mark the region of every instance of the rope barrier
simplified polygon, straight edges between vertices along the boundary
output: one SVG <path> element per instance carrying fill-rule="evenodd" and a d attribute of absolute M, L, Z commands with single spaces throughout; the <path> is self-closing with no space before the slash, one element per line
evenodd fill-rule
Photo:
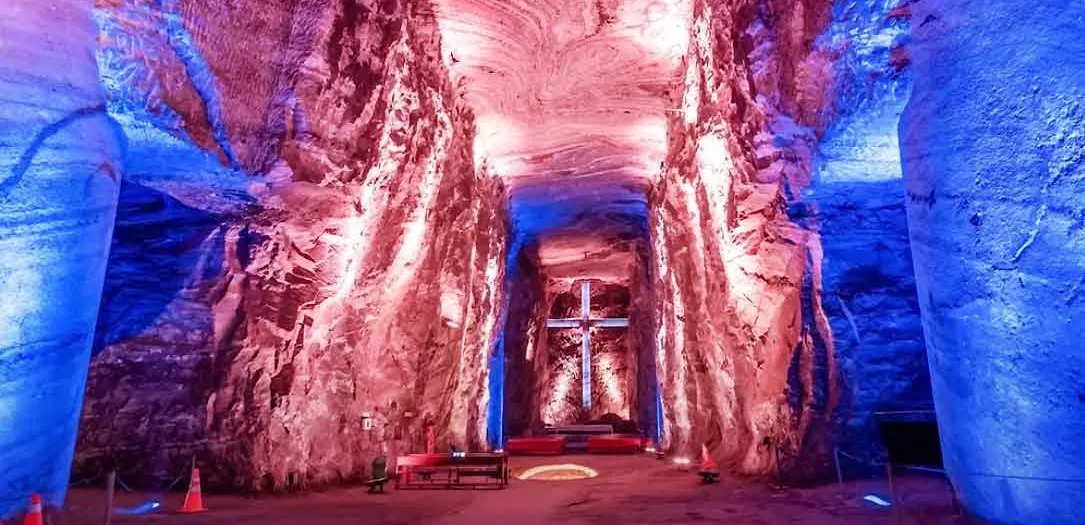
<path fill-rule="evenodd" d="M 1054 478 L 1016 475 L 970 472 L 964 472 L 963 474 L 967 476 L 991 478 L 995 478 L 1030 481 L 1040 481 L 1066 483 L 1080 483 L 1085 484 L 1085 479 L 1059 478 Z"/>
<path fill-rule="evenodd" d="M 937 411 L 930 409 L 916 409 L 912 410 L 901 410 L 879 411 L 874 412 L 873 415 L 876 417 L 880 416 L 893 415 L 921 414 L 935 414 Z"/>
<path fill-rule="evenodd" d="M 120 486 L 127 492 L 131 493 L 134 491 L 120 478 L 119 474 L 115 479 L 116 479 L 116 483 Z"/>
<path fill-rule="evenodd" d="M 999 479 L 1005 479 L 1031 481 L 1038 481 L 1064 483 L 1080 483 L 1085 484 L 1085 479 L 1060 478 L 1036 476 L 1030 476 L 1006 474 L 999 474 L 976 472 L 961 472 L 966 476 Z M 892 463 L 884 462 L 871 462 L 863 459 L 839 449 L 834 450 L 839 455 L 850 459 L 856 462 L 877 467 L 883 467 Z M 916 465 L 899 464 L 895 466 L 914 471 L 947 474 L 946 470 Z"/>
<path fill-rule="evenodd" d="M 164 492 L 168 492 L 172 490 L 176 484 L 186 476 L 186 472 L 183 472 L 177 476 L 167 487 Z"/>
<path fill-rule="evenodd" d="M 104 477 L 105 473 L 100 472 L 94 475 L 71 482 L 68 487 L 72 488 L 87 485 Z M 176 485 L 188 475 L 188 473 L 183 471 L 174 478 L 163 491 L 168 492 L 172 490 Z M 118 474 L 115 479 L 116 483 L 124 490 L 130 493 L 134 492 L 129 485 L 122 480 Z"/>
<path fill-rule="evenodd" d="M 865 464 L 877 467 L 881 467 L 886 465 L 888 463 L 875 461 L 876 462 L 870 462 L 858 457 L 847 453 L 841 450 L 837 449 L 836 452 L 840 455 L 848 458 L 854 461 Z"/>
<path fill-rule="evenodd" d="M 74 481 L 69 484 L 70 487 L 77 487 L 88 484 L 99 479 L 104 475 L 100 471 L 99 473 L 81 480 Z"/>

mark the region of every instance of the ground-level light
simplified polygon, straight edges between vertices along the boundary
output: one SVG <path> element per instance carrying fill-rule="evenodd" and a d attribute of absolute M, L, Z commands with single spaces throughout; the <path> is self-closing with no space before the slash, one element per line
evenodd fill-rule
<path fill-rule="evenodd" d="M 573 464 L 554 464 L 550 465 L 543 465 L 530 468 L 517 475 L 517 478 L 521 480 L 536 480 L 559 481 L 593 478 L 598 476 L 598 472 L 593 469 L 584 466 Z"/>
<path fill-rule="evenodd" d="M 863 500 L 878 506 L 883 507 L 889 507 L 893 504 L 891 502 L 875 494 L 867 494 L 863 499 Z"/>

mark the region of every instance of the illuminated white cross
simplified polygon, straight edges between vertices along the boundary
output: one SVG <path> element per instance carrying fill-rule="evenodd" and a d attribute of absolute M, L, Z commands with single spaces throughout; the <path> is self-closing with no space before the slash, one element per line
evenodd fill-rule
<path fill-rule="evenodd" d="M 591 408 L 591 362 L 590 329 L 593 326 L 604 328 L 625 328 L 629 326 L 628 318 L 591 318 L 590 313 L 590 281 L 581 281 L 581 315 L 577 318 L 547 319 L 547 328 L 580 328 L 582 336 L 582 406 L 586 414 Z"/>

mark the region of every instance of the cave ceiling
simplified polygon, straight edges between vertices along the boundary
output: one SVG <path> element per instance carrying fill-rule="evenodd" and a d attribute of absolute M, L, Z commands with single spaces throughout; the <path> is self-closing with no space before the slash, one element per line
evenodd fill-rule
<path fill-rule="evenodd" d="M 689 0 L 437 0 L 437 13 L 443 41 L 443 59 L 477 117 L 476 162 L 504 179 L 509 190 L 514 239 L 521 244 L 535 243 L 540 264 L 552 275 L 566 278 L 582 271 L 604 279 L 608 273 L 625 274 L 631 254 L 609 254 L 631 249 L 630 238 L 645 236 L 647 193 L 659 172 L 666 150 L 666 114 L 676 106 L 670 94 L 677 83 L 688 41 Z"/>

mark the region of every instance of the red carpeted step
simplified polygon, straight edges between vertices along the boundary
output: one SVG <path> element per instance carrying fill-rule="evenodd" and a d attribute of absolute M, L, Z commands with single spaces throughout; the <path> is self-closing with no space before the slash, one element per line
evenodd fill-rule
<path fill-rule="evenodd" d="M 589 453 L 610 454 L 631 454 L 641 452 L 644 448 L 644 438 L 637 436 L 609 435 L 602 435 L 598 436 L 591 436 L 588 440 L 587 445 Z"/>
<path fill-rule="evenodd" d="M 508 440 L 505 446 L 506 452 L 511 455 L 562 455 L 565 451 L 566 441 L 564 437 L 552 436 L 540 436 L 536 437 L 524 437 L 512 438 Z"/>

